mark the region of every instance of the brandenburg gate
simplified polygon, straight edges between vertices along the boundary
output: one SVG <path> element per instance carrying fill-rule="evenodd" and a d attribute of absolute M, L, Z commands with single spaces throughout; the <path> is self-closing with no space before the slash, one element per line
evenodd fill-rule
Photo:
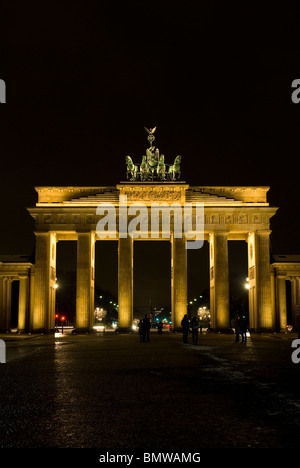
<path fill-rule="evenodd" d="M 171 305 L 173 330 L 180 329 L 183 316 L 187 313 L 187 236 L 183 228 L 181 237 L 175 234 L 175 215 L 170 215 L 170 232 L 168 237 L 161 226 L 162 216 L 160 211 L 158 229 L 150 232 L 150 209 L 154 204 L 172 208 L 174 202 L 177 207 L 192 206 L 192 224 L 196 223 L 196 205 L 203 206 L 203 240 L 209 242 L 209 263 L 211 325 L 213 330 L 230 329 L 228 241 L 245 241 L 248 247 L 249 305 L 249 328 L 254 331 L 284 329 L 286 322 L 284 315 L 278 316 L 276 281 L 270 262 L 270 221 L 278 209 L 270 206 L 267 200 L 268 187 L 238 186 L 192 186 L 180 180 L 180 157 L 176 158 L 173 165 L 166 165 L 163 157 L 153 145 L 154 130 L 148 130 L 150 144 L 140 166 L 135 166 L 128 155 L 127 159 L 127 180 L 115 186 L 87 187 L 36 187 L 38 198 L 35 206 L 27 209 L 35 222 L 35 263 L 31 265 L 26 264 L 21 272 L 11 271 L 15 278 L 22 276 L 20 330 L 34 332 L 49 332 L 54 330 L 55 312 L 55 295 L 57 243 L 61 241 L 77 240 L 76 319 L 75 327 L 78 332 L 92 331 L 94 323 L 94 294 L 95 242 L 107 242 L 114 237 L 118 242 L 118 302 L 119 306 L 118 327 L 125 331 L 131 327 L 133 319 L 133 267 L 134 245 L 140 240 L 170 241 L 171 245 Z M 9 265 L 0 263 L 0 293 L 6 290 L 0 301 L 0 316 L 3 330 L 8 323 L 8 285 L 13 278 L 9 273 Z M 130 209 L 139 205 L 149 210 L 148 223 L 140 223 L 139 236 L 132 236 L 128 234 L 130 224 L 136 215 Z M 115 216 L 112 226 L 108 225 L 106 234 L 99 235 L 98 229 L 99 223 L 107 215 L 107 211 L 99 213 L 99 206 L 109 208 Z M 127 216 L 121 219 L 121 212 L 124 208 Z M 295 295 L 299 295 L 299 279 Z M 121 204 L 126 198 L 126 208 Z M 300 278 L 300 267 L 297 272 Z"/>

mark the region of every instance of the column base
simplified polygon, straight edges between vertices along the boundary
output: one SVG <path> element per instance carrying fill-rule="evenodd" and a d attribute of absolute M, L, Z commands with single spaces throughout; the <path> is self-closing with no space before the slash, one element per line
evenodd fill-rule
<path fill-rule="evenodd" d="M 50 335 L 54 335 L 55 330 L 53 328 L 52 330 L 40 328 L 41 329 L 32 329 L 27 332 L 26 330 L 25 333 L 36 334 Z"/>
<path fill-rule="evenodd" d="M 281 330 L 277 329 L 259 328 L 252 328 L 248 329 L 249 333 L 258 334 L 268 334 L 284 333 L 288 331 L 285 329 Z"/>
<path fill-rule="evenodd" d="M 278 330 L 269 328 L 260 328 L 256 329 L 250 329 L 250 332 L 259 334 L 270 333 L 275 333 L 277 332 L 278 334 Z M 287 330 L 283 329 L 285 330 L 280 330 L 280 332 L 284 332 Z"/>
<path fill-rule="evenodd" d="M 74 328 L 71 333 L 71 334 L 75 335 L 76 334 L 92 334 L 96 333 L 96 330 L 92 328 L 88 328 L 88 327 L 86 328 Z"/>

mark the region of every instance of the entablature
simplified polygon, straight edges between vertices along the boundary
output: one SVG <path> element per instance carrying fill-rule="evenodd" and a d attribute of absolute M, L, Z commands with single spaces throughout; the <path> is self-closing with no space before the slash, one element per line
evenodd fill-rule
<path fill-rule="evenodd" d="M 144 182 L 142 183 L 124 182 L 115 186 L 99 187 L 36 187 L 38 198 L 36 206 L 67 206 L 80 207 L 95 206 L 101 203 L 110 203 L 117 207 L 120 202 L 120 197 L 126 196 L 128 203 L 142 202 L 148 205 L 155 202 L 180 203 L 203 203 L 204 205 L 221 206 L 241 206 L 245 205 L 260 206 L 268 206 L 267 197 L 267 193 L 270 187 L 241 187 L 223 186 L 225 187 L 195 186 L 191 187 L 184 182 Z"/>
<path fill-rule="evenodd" d="M 247 206 L 239 207 L 204 207 L 204 210 L 200 211 L 200 221 L 198 218 L 198 212 L 194 206 L 192 210 L 192 221 L 195 226 L 196 222 L 204 223 L 203 228 L 205 233 L 216 231 L 225 231 L 233 235 L 261 230 L 266 230 L 270 229 L 270 220 L 277 210 L 277 208 L 267 207 L 252 207 Z M 35 231 L 57 232 L 61 234 L 66 233 L 66 234 L 75 233 L 81 230 L 88 231 L 96 231 L 98 222 L 104 215 L 97 214 L 97 208 L 86 207 L 84 208 L 58 207 L 48 206 L 47 208 L 41 206 L 27 209 L 35 221 Z M 138 207 L 133 214 L 127 215 L 127 223 L 139 215 Z M 114 208 L 116 217 L 116 227 L 118 232 L 119 214 L 119 207 Z M 149 231 L 151 226 L 151 209 L 147 209 L 146 214 L 148 218 Z M 163 209 L 159 211 L 159 219 L 161 223 L 163 215 Z M 173 221 L 174 216 L 172 209 L 170 212 L 170 220 Z M 182 208 L 182 220 L 184 220 L 184 208 Z"/>

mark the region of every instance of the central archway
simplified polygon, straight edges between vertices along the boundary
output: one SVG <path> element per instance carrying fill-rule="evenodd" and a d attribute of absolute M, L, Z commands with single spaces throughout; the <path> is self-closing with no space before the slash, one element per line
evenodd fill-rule
<path fill-rule="evenodd" d="M 167 240 L 163 241 L 149 240 L 136 240 L 134 243 L 134 262 L 133 275 L 134 279 L 133 298 L 133 318 L 138 319 L 142 317 L 147 313 L 152 315 L 152 320 L 154 323 L 156 318 L 161 318 L 162 314 L 167 319 L 171 320 L 171 243 Z"/>

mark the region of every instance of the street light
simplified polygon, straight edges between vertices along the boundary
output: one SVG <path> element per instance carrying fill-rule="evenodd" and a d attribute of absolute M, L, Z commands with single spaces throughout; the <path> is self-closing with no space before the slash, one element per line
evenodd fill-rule
<path fill-rule="evenodd" d="M 57 320 L 59 317 L 59 315 L 57 314 L 55 314 L 55 329 L 57 326 Z"/>
<path fill-rule="evenodd" d="M 245 286 L 246 289 L 250 289 L 249 279 L 247 276 Z"/>
<path fill-rule="evenodd" d="M 62 335 L 63 333 L 63 322 L 65 321 L 65 317 L 63 316 L 61 317 L 62 327 Z"/>

